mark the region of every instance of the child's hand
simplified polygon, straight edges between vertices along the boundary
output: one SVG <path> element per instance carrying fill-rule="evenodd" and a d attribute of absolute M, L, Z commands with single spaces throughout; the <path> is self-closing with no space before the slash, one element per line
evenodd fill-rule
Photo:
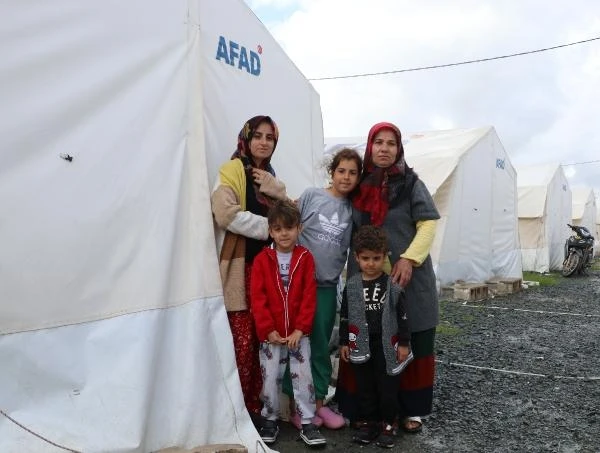
<path fill-rule="evenodd" d="M 289 348 L 293 349 L 297 349 L 299 345 L 300 339 L 302 338 L 303 334 L 302 330 L 296 329 L 294 332 L 285 339 L 287 341 L 288 347 Z"/>
<path fill-rule="evenodd" d="M 268 334 L 268 342 L 272 344 L 284 344 L 286 343 L 286 339 L 282 338 L 279 333 L 275 330 Z"/>
<path fill-rule="evenodd" d="M 397 355 L 397 359 L 398 363 L 400 363 L 407 359 L 408 356 L 410 351 L 408 346 L 398 346 L 396 353 Z"/>
<path fill-rule="evenodd" d="M 344 345 L 340 347 L 340 357 L 344 362 L 348 362 L 349 361 L 350 351 L 349 346 L 345 345 Z"/>

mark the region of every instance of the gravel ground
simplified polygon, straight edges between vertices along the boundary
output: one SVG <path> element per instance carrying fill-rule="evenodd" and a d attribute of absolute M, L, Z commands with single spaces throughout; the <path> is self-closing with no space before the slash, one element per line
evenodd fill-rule
<path fill-rule="evenodd" d="M 568 279 L 560 277 L 556 286 L 531 287 L 518 293 L 477 302 L 441 301 L 440 325 L 436 343 L 437 365 L 433 413 L 426 421 L 421 434 L 398 434 L 394 452 L 600 452 L 600 272 L 594 271 L 587 276 Z M 329 442 L 321 451 L 383 451 L 375 446 L 362 447 L 351 443 L 352 429 L 345 428 L 338 431 L 322 430 Z M 288 423 L 282 422 L 280 437 L 272 447 L 283 453 L 308 450 L 299 439 L 297 431 Z"/>

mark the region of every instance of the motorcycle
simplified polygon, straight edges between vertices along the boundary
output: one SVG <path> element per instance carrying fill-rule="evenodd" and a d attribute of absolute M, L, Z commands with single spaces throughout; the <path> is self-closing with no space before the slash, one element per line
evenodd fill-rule
<path fill-rule="evenodd" d="M 593 253 L 594 238 L 586 227 L 566 224 L 574 233 L 566 240 L 564 250 L 564 260 L 563 264 L 562 275 L 566 277 L 570 277 L 576 273 L 585 273 L 585 271 L 591 264 Z"/>

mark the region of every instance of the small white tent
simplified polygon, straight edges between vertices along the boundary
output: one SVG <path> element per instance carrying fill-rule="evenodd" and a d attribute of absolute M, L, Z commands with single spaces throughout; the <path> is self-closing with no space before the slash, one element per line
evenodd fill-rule
<path fill-rule="evenodd" d="M 598 208 L 596 198 L 593 189 L 579 186 L 572 189 L 573 202 L 572 221 L 574 225 L 583 226 L 587 228 L 593 236 L 595 235 L 597 222 L 598 222 L 597 216 Z M 598 237 L 596 235 L 594 240 L 598 241 Z"/>
<path fill-rule="evenodd" d="M 11 0 L 1 3 L 2 51 L 0 62 L 0 352 L 0 449 L 2 453 L 83 451 L 88 452 L 150 452 L 173 446 L 190 447 L 212 443 L 241 443 L 251 451 L 265 450 L 245 410 L 222 296 L 209 198 L 218 165 L 230 158 L 244 120 L 257 114 L 270 114 L 279 125 L 281 134 L 273 164 L 293 196 L 313 183 L 314 156 L 321 156 L 323 139 L 318 95 L 242 0 L 174 0 L 166 2 L 37 1 L 25 3 Z"/>
<path fill-rule="evenodd" d="M 431 193 L 441 216 L 431 253 L 437 277 L 441 284 L 446 284 L 459 280 L 470 282 L 481 282 L 496 277 L 509 278 L 522 276 L 518 241 L 517 218 L 516 174 L 508 156 L 493 127 L 426 132 L 405 135 L 403 141 L 407 163 L 419 174 Z M 348 139 L 326 139 L 326 155 L 344 146 L 350 146 L 364 152 L 366 138 Z"/>
<path fill-rule="evenodd" d="M 564 244 L 571 231 L 566 225 L 571 222 L 571 191 L 566 177 L 562 168 L 559 164 L 549 164 L 545 165 L 525 166 L 517 168 L 519 231 L 523 268 L 524 271 L 545 272 L 562 269 L 562 264 L 564 257 Z"/>

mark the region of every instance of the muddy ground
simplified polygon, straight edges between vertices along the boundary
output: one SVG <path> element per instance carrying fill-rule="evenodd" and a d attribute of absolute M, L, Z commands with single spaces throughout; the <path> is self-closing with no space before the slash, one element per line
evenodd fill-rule
<path fill-rule="evenodd" d="M 436 343 L 437 363 L 433 413 L 426 421 L 421 434 L 398 434 L 394 452 L 600 452 L 600 271 L 593 271 L 587 276 L 568 279 L 557 276 L 557 285 L 532 287 L 517 293 L 476 302 L 441 301 L 440 324 Z M 323 430 L 329 444 L 319 451 L 383 451 L 375 446 L 362 447 L 351 442 L 352 429 L 346 428 L 338 431 Z M 281 423 L 280 437 L 273 447 L 283 453 L 309 450 L 298 438 L 297 432 L 289 423 Z"/>

